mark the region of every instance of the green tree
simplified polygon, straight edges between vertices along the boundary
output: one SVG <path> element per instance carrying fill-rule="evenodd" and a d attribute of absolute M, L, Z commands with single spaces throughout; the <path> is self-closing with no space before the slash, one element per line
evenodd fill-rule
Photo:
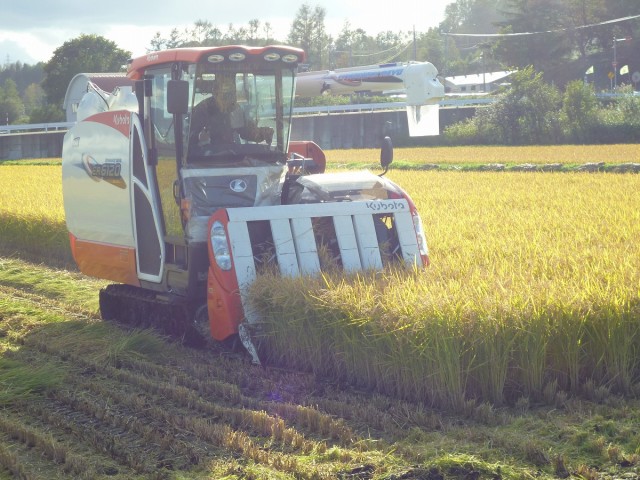
<path fill-rule="evenodd" d="M 508 19 L 500 23 L 503 33 L 513 33 L 528 34 L 521 36 L 505 37 L 499 41 L 495 53 L 500 56 L 505 64 L 518 67 L 524 67 L 531 65 L 538 71 L 544 71 L 567 60 L 573 51 L 570 37 L 562 29 L 571 28 L 570 12 L 566 2 L 559 0 L 509 0 L 505 12 Z"/>
<path fill-rule="evenodd" d="M 496 23 L 505 20 L 502 11 L 506 5 L 506 0 L 457 0 L 445 7 L 445 17 L 443 21 L 440 25 L 440 29 L 444 32 L 453 33 L 497 33 Z"/>
<path fill-rule="evenodd" d="M 481 66 L 492 69 L 503 69 L 501 59 L 493 53 L 494 42 L 488 43 L 487 39 L 474 37 L 458 36 L 454 34 L 493 34 L 499 31 L 498 25 L 506 19 L 505 13 L 508 0 L 458 0 L 446 6 L 444 19 L 439 26 L 439 32 L 452 35 L 443 35 L 442 48 L 443 61 L 441 70 L 448 75 L 462 75 L 478 71 Z M 435 48 L 431 46 L 430 51 L 434 53 Z M 480 55 L 484 52 L 484 58 Z"/>
<path fill-rule="evenodd" d="M 43 70 L 43 63 L 38 63 L 34 65 L 23 64 L 22 62 L 18 61 L 14 63 L 5 64 L 3 67 L 0 67 L 0 84 L 3 84 L 7 79 L 11 79 L 15 82 L 19 92 L 23 94 L 26 88 L 33 83 L 40 83 L 42 80 L 44 75 Z"/>
<path fill-rule="evenodd" d="M 598 101 L 592 86 L 586 84 L 580 80 L 575 80 L 567 84 L 563 97 L 563 122 L 569 139 L 576 142 L 585 142 L 590 140 L 589 137 L 593 127 L 597 121 Z"/>
<path fill-rule="evenodd" d="M 259 19 L 251 19 L 247 26 L 236 27 L 231 23 L 227 25 L 227 31 L 223 33 L 220 29 L 207 20 L 198 20 L 190 27 L 181 32 L 174 28 L 170 31 L 169 37 L 165 38 L 160 32 L 156 32 L 147 51 L 155 51 L 183 47 L 206 46 L 214 46 L 234 44 L 259 45 L 266 45 L 270 43 L 280 43 L 271 38 L 272 25 L 266 21 L 263 25 Z M 259 32 L 264 31 L 264 37 L 261 38 Z"/>
<path fill-rule="evenodd" d="M 501 134 L 502 141 L 507 144 L 542 144 L 555 143 L 559 138 L 560 131 L 558 114 L 560 105 L 560 94 L 558 90 L 544 81 L 542 73 L 534 70 L 531 65 L 511 75 L 511 88 L 492 106 L 495 114 L 494 122 Z"/>
<path fill-rule="evenodd" d="M 100 36 L 83 34 L 76 38 L 66 42 L 55 50 L 53 56 L 44 66 L 45 77 L 43 81 L 42 86 L 46 93 L 49 102 L 56 105 L 62 105 L 69 82 L 76 74 L 84 72 L 91 73 L 117 72 L 122 70 L 131 56 L 131 52 L 120 49 L 114 42 Z"/>
<path fill-rule="evenodd" d="M 62 122 L 66 121 L 65 112 L 59 107 L 55 105 L 50 104 L 46 104 L 36 108 L 30 113 L 29 118 L 29 123 L 34 124 L 39 123 L 43 123 Z"/>
<path fill-rule="evenodd" d="M 562 132 L 559 113 L 562 105 L 560 93 L 555 87 L 545 82 L 541 73 L 536 73 L 533 67 L 529 66 L 511 75 L 511 87 L 504 93 L 498 95 L 496 102 L 485 108 L 479 109 L 472 119 L 450 127 L 445 132 L 446 140 L 458 143 L 476 143 L 513 145 L 536 144 L 553 144 L 562 141 Z"/>
<path fill-rule="evenodd" d="M 607 18 L 606 0 L 567 0 L 566 5 L 568 15 L 567 20 L 569 27 L 567 31 L 567 35 L 572 43 L 574 50 L 578 52 L 581 58 L 585 58 L 590 53 L 594 50 L 598 43 L 598 36 L 608 29 L 607 27 L 589 28 L 577 28 L 582 26 L 595 24 Z"/>
<path fill-rule="evenodd" d="M 0 122 L 8 124 L 23 123 L 27 120 L 24 114 L 24 106 L 15 82 L 8 78 L 0 89 Z"/>
<path fill-rule="evenodd" d="M 331 41 L 331 38 L 327 35 L 324 22 L 326 14 L 326 10 L 318 5 L 313 9 L 306 3 L 300 6 L 292 24 L 290 30 L 287 40 L 289 44 L 297 46 L 306 51 L 308 62 L 312 70 L 317 70 L 321 69 L 327 65 L 327 58 Z"/>
<path fill-rule="evenodd" d="M 146 49 L 148 52 L 176 48 L 182 45 L 185 40 L 182 39 L 180 33 L 177 28 L 173 28 L 170 33 L 168 38 L 163 38 L 160 32 L 156 32 L 153 38 L 150 43 L 150 47 Z"/>
<path fill-rule="evenodd" d="M 27 116 L 31 115 L 32 111 L 45 105 L 46 103 L 46 95 L 40 84 L 36 83 L 32 83 L 26 88 L 22 98 L 23 98 L 24 107 L 25 113 Z"/>
<path fill-rule="evenodd" d="M 425 33 L 418 34 L 416 40 L 416 56 L 415 60 L 420 61 L 427 61 L 432 63 L 438 70 L 440 76 L 448 75 L 448 64 L 454 56 L 459 58 L 454 42 L 450 41 L 450 37 L 442 36 L 437 29 L 431 28 Z"/>
<path fill-rule="evenodd" d="M 339 68 L 353 66 L 362 64 L 358 60 L 362 55 L 367 53 L 374 39 L 370 38 L 363 29 L 352 29 L 349 21 L 345 21 L 342 30 L 332 46 L 330 58 L 330 68 Z"/>

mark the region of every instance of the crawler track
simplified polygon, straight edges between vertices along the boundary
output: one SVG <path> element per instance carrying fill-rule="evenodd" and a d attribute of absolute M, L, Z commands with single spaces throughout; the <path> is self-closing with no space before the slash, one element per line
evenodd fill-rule
<path fill-rule="evenodd" d="M 127 285 L 113 284 L 101 289 L 99 296 L 100 313 L 103 319 L 113 321 L 136 328 L 152 328 L 174 338 L 180 339 L 189 346 L 200 347 L 206 345 L 206 340 L 196 328 L 194 322 L 197 308 L 181 298 L 167 294 L 161 294 L 148 290 Z"/>

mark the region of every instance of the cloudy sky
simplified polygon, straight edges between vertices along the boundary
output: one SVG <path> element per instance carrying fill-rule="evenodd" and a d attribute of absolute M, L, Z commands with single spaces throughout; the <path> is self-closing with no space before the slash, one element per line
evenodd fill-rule
<path fill-rule="evenodd" d="M 64 0 L 52 1 L 26 0 L 6 1 L 0 15 L 0 63 L 20 61 L 31 64 L 41 61 L 48 61 L 57 47 L 81 34 L 97 34 L 113 41 L 121 48 L 132 52 L 134 56 L 145 54 L 156 31 L 166 38 L 173 27 L 183 30 L 199 19 L 210 21 L 224 32 L 230 23 L 236 27 L 247 26 L 250 20 L 259 19 L 262 24 L 269 21 L 277 39 L 284 40 L 300 5 L 305 2 L 286 0 L 271 2 L 256 0 L 227 1 L 223 0 L 178 0 L 173 2 L 145 0 L 111 0 L 107 2 L 94 2 L 87 0 Z M 392 2 L 377 0 L 319 0 L 306 2 L 310 7 L 320 6 L 326 9 L 325 25 L 330 35 L 337 36 L 347 20 L 353 28 L 361 28 L 374 37 L 380 31 L 425 31 L 430 27 L 436 26 L 443 20 L 445 7 L 455 0 L 396 0 Z"/>

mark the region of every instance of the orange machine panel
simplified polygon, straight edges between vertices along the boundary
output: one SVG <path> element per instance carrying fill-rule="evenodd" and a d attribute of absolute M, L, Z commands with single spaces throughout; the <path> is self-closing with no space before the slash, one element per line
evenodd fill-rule
<path fill-rule="evenodd" d="M 137 275 L 135 249 L 128 247 L 119 246 L 83 241 L 76 238 L 70 234 L 70 241 L 73 257 L 81 272 L 86 275 L 136 286 L 140 284 Z"/>
<path fill-rule="evenodd" d="M 291 141 L 289 144 L 289 148 L 288 153 L 290 154 L 295 153 L 305 158 L 312 158 L 317 167 L 308 172 L 313 174 L 324 173 L 326 166 L 326 158 L 324 153 L 320 147 L 315 143 L 311 141 Z"/>

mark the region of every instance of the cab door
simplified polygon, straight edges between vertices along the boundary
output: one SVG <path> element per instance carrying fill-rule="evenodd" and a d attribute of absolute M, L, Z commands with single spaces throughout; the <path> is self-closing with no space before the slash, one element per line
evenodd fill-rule
<path fill-rule="evenodd" d="M 143 131 L 138 115 L 131 114 L 131 145 L 130 157 L 132 161 L 132 196 L 134 233 L 136 249 L 136 266 L 139 279 L 157 283 L 162 281 L 165 259 L 165 245 L 163 239 L 163 229 L 161 209 L 157 193 L 154 169 L 148 165 L 147 150 L 144 140 Z"/>

